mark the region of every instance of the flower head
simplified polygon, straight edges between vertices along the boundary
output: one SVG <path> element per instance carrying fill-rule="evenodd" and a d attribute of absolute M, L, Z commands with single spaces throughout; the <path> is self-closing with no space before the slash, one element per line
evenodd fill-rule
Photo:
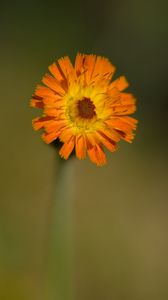
<path fill-rule="evenodd" d="M 42 79 L 43 85 L 38 85 L 31 100 L 31 107 L 43 108 L 43 115 L 33 120 L 33 126 L 35 130 L 44 129 L 42 136 L 43 140 L 49 144 L 58 138 L 63 144 L 58 154 L 67 160 L 74 148 L 78 159 L 84 159 L 87 152 L 92 162 L 98 165 L 102 165 L 106 163 L 106 158 L 103 147 L 105 147 L 112 152 L 116 150 L 118 141 L 122 139 L 130 143 L 134 136 L 133 131 L 136 127 L 137 120 L 127 115 L 134 113 L 136 109 L 135 100 L 132 94 L 123 92 L 127 88 L 128 84 L 124 76 L 112 81 L 112 78 L 116 68 L 106 58 L 94 55 L 77 54 L 74 67 L 67 56 L 59 59 L 57 62 L 48 67 L 51 74 L 46 74 Z"/>

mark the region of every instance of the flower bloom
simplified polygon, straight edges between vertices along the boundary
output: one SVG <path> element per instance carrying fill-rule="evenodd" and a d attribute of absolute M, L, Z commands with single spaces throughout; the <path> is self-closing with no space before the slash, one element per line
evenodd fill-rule
<path fill-rule="evenodd" d="M 123 92 L 128 87 L 128 83 L 123 75 L 112 82 L 112 78 L 116 68 L 105 58 L 100 56 L 80 54 L 78 53 L 76 57 L 74 67 L 67 56 L 59 59 L 57 62 L 48 67 L 51 74 L 46 74 L 42 79 L 44 85 L 38 85 L 31 100 L 31 106 L 43 109 L 43 115 L 33 120 L 33 126 L 35 130 L 43 129 L 42 139 L 49 144 L 58 138 L 63 144 L 58 154 L 67 160 L 74 148 L 78 159 L 84 159 L 87 152 L 92 162 L 98 165 L 102 165 L 106 163 L 106 157 L 103 147 L 105 146 L 109 151 L 114 152 L 117 147 L 117 143 L 122 139 L 130 143 L 134 137 L 133 131 L 136 127 L 137 121 L 129 115 L 135 112 L 136 108 L 135 103 L 135 99 L 132 94 Z"/>

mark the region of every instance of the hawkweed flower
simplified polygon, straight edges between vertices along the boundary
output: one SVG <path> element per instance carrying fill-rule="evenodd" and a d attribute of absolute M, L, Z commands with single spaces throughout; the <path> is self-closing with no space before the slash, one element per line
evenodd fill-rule
<path fill-rule="evenodd" d="M 104 152 L 104 146 L 113 153 L 117 148 L 117 143 L 122 139 L 128 142 L 132 141 L 134 137 L 133 131 L 136 127 L 137 121 L 129 115 L 135 112 L 136 108 L 134 96 L 130 93 L 122 92 L 128 87 L 128 83 L 124 75 L 113 81 L 112 80 L 115 68 L 108 59 L 100 56 L 80 54 L 78 53 L 76 57 L 74 67 L 67 55 L 48 67 L 51 74 L 46 74 L 42 79 L 43 85 L 38 85 L 31 100 L 31 106 L 43 109 L 43 115 L 33 120 L 33 126 L 35 130 L 43 129 L 42 139 L 48 144 L 57 139 L 62 142 L 62 146 L 58 153 L 65 159 L 69 159 L 68 158 L 74 149 L 78 159 L 85 159 L 87 153 L 93 163 L 103 166 L 106 162 L 106 156 Z"/>

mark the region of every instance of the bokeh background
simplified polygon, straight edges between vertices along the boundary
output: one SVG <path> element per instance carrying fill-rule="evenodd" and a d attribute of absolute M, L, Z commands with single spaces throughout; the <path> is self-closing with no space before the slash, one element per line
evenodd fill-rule
<path fill-rule="evenodd" d="M 168 170 L 167 166 L 168 140 L 168 86 L 167 82 L 168 66 L 168 2 L 164 0 L 111 0 L 47 1 L 39 0 L 1 2 L 0 13 L 1 42 L 0 53 L 1 111 L 0 122 L 1 126 L 0 221 L 0 300 L 53 300 L 103 300 L 168 300 Z M 34 132 L 31 126 L 31 119 L 39 115 L 39 111 L 29 108 L 29 101 L 36 85 L 46 71 L 49 64 L 63 55 L 68 55 L 73 59 L 78 51 L 86 53 L 94 53 L 108 57 L 117 67 L 117 75 L 125 74 L 131 84 L 130 89 L 137 97 L 138 109 L 136 116 L 139 120 L 136 138 L 132 145 L 121 142 L 119 151 L 108 156 L 108 164 L 100 169 L 89 162 L 72 159 L 68 166 L 63 189 L 67 190 L 66 201 L 61 208 L 62 217 L 60 222 L 54 221 L 49 224 L 48 220 L 59 217 L 59 211 L 52 206 L 53 197 L 56 203 L 55 185 L 59 178 L 58 154 L 54 148 L 43 144 L 38 133 Z M 61 223 L 64 229 L 59 235 L 57 231 Z M 60 272 L 60 260 L 64 266 L 64 271 Z M 58 292 L 60 288 L 70 294 Z M 61 242 L 63 247 L 57 251 Z"/>

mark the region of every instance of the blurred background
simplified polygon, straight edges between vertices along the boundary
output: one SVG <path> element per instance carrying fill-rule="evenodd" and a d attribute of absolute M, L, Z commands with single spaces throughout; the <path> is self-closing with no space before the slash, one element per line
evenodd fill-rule
<path fill-rule="evenodd" d="M 0 221 L 0 299 L 7 300 L 67 300 L 151 300 L 168 300 L 168 170 L 167 166 L 168 136 L 168 86 L 167 82 L 168 64 L 167 56 L 168 50 L 168 2 L 164 0 L 98 0 L 46 1 L 40 0 L 19 1 L 4 1 L 0 6 L 1 42 L 0 54 L 1 66 L 0 76 L 1 88 L 1 113 L 0 122 L 1 126 Z M 78 161 L 74 158 L 68 164 L 64 188 L 67 193 L 64 205 L 60 204 L 61 213 L 54 207 L 58 204 L 54 186 L 59 179 L 59 165 L 57 151 L 52 147 L 46 145 L 41 141 L 39 133 L 34 132 L 31 126 L 32 118 L 39 115 L 41 111 L 29 108 L 29 101 L 36 85 L 47 70 L 48 65 L 63 55 L 69 55 L 73 61 L 77 51 L 85 53 L 93 53 L 108 57 L 117 68 L 117 75 L 125 74 L 131 84 L 130 89 L 137 97 L 138 110 L 135 116 L 140 120 L 135 140 L 132 145 L 121 142 L 119 151 L 108 156 L 108 164 L 100 169 L 87 161 Z M 64 271 L 60 272 L 59 261 L 64 263 Z M 67 295 L 57 290 L 68 290 Z M 63 231 L 58 231 L 62 221 Z M 57 223 L 57 217 L 62 216 L 61 221 Z M 63 243 L 58 252 L 58 243 Z M 66 252 L 62 251 L 64 245 Z"/>

